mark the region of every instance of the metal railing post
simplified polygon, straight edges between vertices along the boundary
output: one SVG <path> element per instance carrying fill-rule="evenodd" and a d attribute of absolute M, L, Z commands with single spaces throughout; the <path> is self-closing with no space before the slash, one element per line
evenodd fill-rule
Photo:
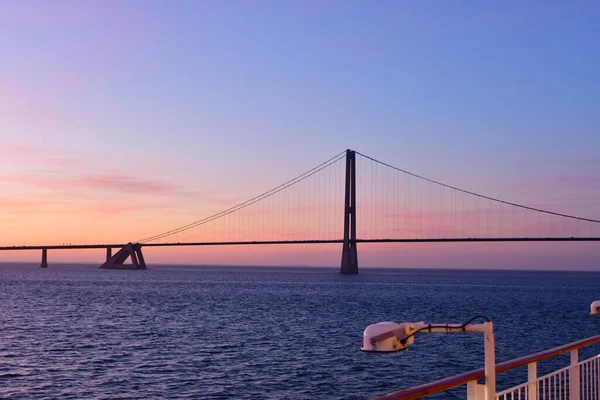
<path fill-rule="evenodd" d="M 484 334 L 484 348 L 485 358 L 484 362 L 485 364 L 484 368 L 485 372 L 485 388 L 486 394 L 485 396 L 486 400 L 494 400 L 496 396 L 496 375 L 495 352 L 495 343 L 493 331 L 493 322 L 484 322 L 485 331 Z"/>
<path fill-rule="evenodd" d="M 527 400 L 537 400 L 538 398 L 537 370 L 537 362 L 533 362 L 528 365 L 528 377 Z"/>
<path fill-rule="evenodd" d="M 569 383 L 569 400 L 580 400 L 580 380 L 578 360 L 578 348 L 570 351 L 570 358 Z"/>
<path fill-rule="evenodd" d="M 467 400 L 484 400 L 486 396 L 485 385 L 480 384 L 476 381 L 478 380 L 475 380 L 467 382 Z"/>
<path fill-rule="evenodd" d="M 600 399 L 600 358 L 596 358 L 595 360 L 596 374 L 596 382 L 595 387 L 596 399 Z"/>

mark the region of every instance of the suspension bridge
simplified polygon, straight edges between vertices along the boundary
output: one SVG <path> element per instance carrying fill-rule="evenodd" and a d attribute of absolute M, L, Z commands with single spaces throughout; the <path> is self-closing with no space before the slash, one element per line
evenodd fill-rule
<path fill-rule="evenodd" d="M 101 268 L 122 268 L 127 259 L 131 259 L 131 265 L 125 268 L 146 269 L 142 247 L 307 244 L 341 243 L 341 274 L 357 274 L 359 269 L 357 245 L 363 243 L 510 242 L 559 241 L 600 241 L 600 220 L 546 210 L 491 197 L 465 190 L 412 173 L 353 150 L 347 150 L 302 174 L 264 193 L 217 213 L 176 228 L 127 243 L 20 246 L 4 246 L 0 250 L 42 250 L 41 268 L 48 267 L 47 255 L 49 250 L 64 249 L 106 249 L 106 260 Z M 119 249 L 113 256 L 112 249 Z"/>

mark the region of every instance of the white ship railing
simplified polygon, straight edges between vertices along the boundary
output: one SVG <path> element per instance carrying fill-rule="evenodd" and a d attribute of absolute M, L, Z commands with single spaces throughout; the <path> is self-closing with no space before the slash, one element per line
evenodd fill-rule
<path fill-rule="evenodd" d="M 580 362 L 578 349 L 595 343 L 600 342 L 600 335 L 565 345 L 504 362 L 496 365 L 496 374 L 500 374 L 516 368 L 527 366 L 528 372 L 527 382 L 497 393 L 496 400 L 600 400 L 600 354 Z M 373 400 L 403 400 L 416 399 L 445 391 L 463 385 L 467 386 L 467 400 L 485 400 L 484 386 L 476 382 L 485 376 L 484 369 L 478 369 L 461 374 L 422 385 L 402 390 L 378 397 Z M 555 357 L 570 352 L 570 365 L 552 372 L 543 376 L 538 376 L 537 369 L 539 361 Z"/>
<path fill-rule="evenodd" d="M 536 363 L 529 364 L 529 378 L 528 382 L 500 392 L 495 396 L 499 400 L 528 399 L 531 400 L 553 400 L 566 399 L 595 400 L 599 399 L 600 391 L 599 383 L 600 363 L 600 355 L 598 355 L 577 363 L 573 364 L 573 359 L 571 365 L 548 374 L 541 377 L 535 378 Z M 579 381 L 579 385 L 571 386 L 570 376 L 574 377 L 573 382 Z"/>

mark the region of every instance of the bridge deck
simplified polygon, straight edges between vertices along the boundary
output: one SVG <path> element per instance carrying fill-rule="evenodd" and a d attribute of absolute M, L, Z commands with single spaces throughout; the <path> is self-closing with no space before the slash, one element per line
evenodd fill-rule
<path fill-rule="evenodd" d="M 421 239 L 357 239 L 355 243 L 451 243 L 464 242 L 468 243 L 483 242 L 569 242 L 578 241 L 582 242 L 595 241 L 600 241 L 600 237 L 542 237 L 538 238 L 534 237 L 522 237 L 518 238 L 443 238 Z M 143 247 L 164 247 L 187 246 L 213 246 L 236 245 L 266 245 L 271 244 L 275 245 L 296 244 L 326 244 L 343 243 L 343 239 L 337 239 L 333 240 L 298 240 L 276 241 L 252 241 L 230 242 L 183 242 L 161 243 L 139 243 Z M 53 245 L 15 246 L 6 246 L 0 247 L 0 250 L 41 250 L 45 249 L 49 250 L 62 249 L 94 249 L 121 248 L 127 245 L 127 243 L 119 244 L 107 244 Z"/>

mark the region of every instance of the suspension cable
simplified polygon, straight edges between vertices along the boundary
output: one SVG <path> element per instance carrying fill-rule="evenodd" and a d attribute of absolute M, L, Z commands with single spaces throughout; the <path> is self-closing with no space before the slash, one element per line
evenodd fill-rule
<path fill-rule="evenodd" d="M 180 227 L 152 236 L 136 241 L 136 243 L 141 243 L 160 239 L 195 227 L 207 223 L 244 208 L 271 196 L 281 191 L 302 181 L 324 169 L 344 158 L 346 151 L 344 151 L 300 175 L 272 189 L 250 199 L 237 205 L 202 219 Z"/>
<path fill-rule="evenodd" d="M 550 211 L 522 205 L 487 196 L 486 196 L 462 189 L 436 181 L 410 172 L 396 167 L 378 160 L 356 151 L 355 153 L 360 155 L 372 161 L 406 174 L 432 183 L 467 194 L 472 195 L 477 197 L 524 209 L 557 216 L 594 223 L 600 223 L 600 220 L 586 218 L 565 214 Z"/>

